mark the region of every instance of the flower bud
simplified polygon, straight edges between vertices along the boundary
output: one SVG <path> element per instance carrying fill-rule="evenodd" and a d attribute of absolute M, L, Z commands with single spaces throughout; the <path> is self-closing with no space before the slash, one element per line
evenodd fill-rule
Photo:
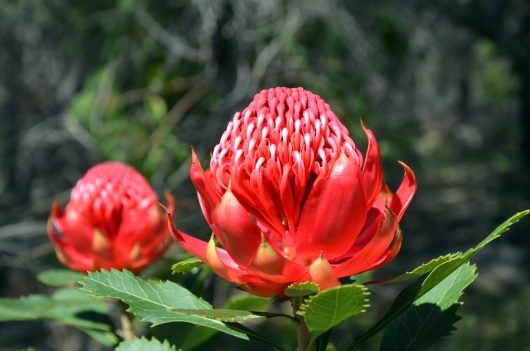
<path fill-rule="evenodd" d="M 107 162 L 92 167 L 77 183 L 71 193 L 70 201 L 63 212 L 56 202 L 52 208 L 48 228 L 49 237 L 55 245 L 59 261 L 72 269 L 83 271 L 105 268 L 127 269 L 137 272 L 164 253 L 170 243 L 167 239 L 169 233 L 165 220 L 165 216 L 161 215 L 157 197 L 144 177 L 131 167 L 117 162 Z M 172 197 L 166 194 L 171 212 L 174 206 Z"/>

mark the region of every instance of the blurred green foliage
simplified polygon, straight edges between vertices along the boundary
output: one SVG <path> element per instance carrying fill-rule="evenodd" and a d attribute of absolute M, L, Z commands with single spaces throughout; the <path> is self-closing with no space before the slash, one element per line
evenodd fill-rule
<path fill-rule="evenodd" d="M 524 1 L 473 1 L 437 0 L 429 2 L 355 1 L 205 1 L 95 1 L 85 2 L 17 0 L 0 2 L 0 64 L 7 69 L 0 70 L 0 258 L 1 294 L 9 297 L 44 291 L 44 287 L 30 283 L 54 255 L 43 230 L 53 198 L 65 202 L 70 188 L 92 163 L 110 159 L 128 162 L 147 176 L 158 191 L 168 189 L 178 198 L 178 226 L 195 235 L 210 235 L 187 175 L 191 145 L 197 150 L 204 167 L 228 120 L 261 89 L 276 86 L 302 86 L 324 97 L 347 126 L 360 148 L 367 144 L 358 123 L 360 116 L 375 133 L 383 154 L 386 181 L 395 187 L 403 173 L 394 161 L 403 159 L 417 174 L 420 189 L 403 223 L 404 241 L 402 252 L 392 264 L 374 275 L 377 279 L 416 265 L 430 257 L 468 247 L 507 215 L 530 206 L 530 77 L 528 4 Z M 528 307 L 529 227 L 526 220 L 511 232 L 495 251 L 483 251 L 478 273 L 486 273 L 460 311 L 466 318 L 457 324 L 459 332 L 439 349 L 478 350 L 522 350 L 527 347 Z M 233 290 L 226 284 L 200 273 L 191 277 L 171 276 L 220 307 Z M 347 344 L 346 332 L 360 333 L 382 314 L 389 294 L 376 290 L 373 295 L 384 304 L 379 310 L 373 309 L 333 334 L 332 339 L 338 349 Z M 1 325 L 0 343 L 18 348 L 42 343 L 42 333 Z M 50 328 L 48 342 L 38 349 L 87 348 L 95 347 L 78 335 Z M 243 349 L 246 345 L 218 335 L 205 348 Z M 266 322 L 262 331 L 280 337 L 290 334 L 290 325 Z M 168 277 L 171 259 L 151 269 L 157 276 Z M 185 327 L 156 334 L 191 333 Z M 500 302 L 505 295 L 511 298 L 506 304 Z M 16 328 L 23 337 L 12 337 Z"/>

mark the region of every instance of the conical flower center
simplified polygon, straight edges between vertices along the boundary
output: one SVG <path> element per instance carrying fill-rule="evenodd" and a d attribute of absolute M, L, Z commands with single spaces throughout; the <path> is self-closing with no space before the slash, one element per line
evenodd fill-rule
<path fill-rule="evenodd" d="M 130 213 L 136 210 L 144 210 L 157 203 L 157 197 L 144 177 L 132 168 L 123 164 L 114 162 L 107 162 L 91 168 L 77 183 L 71 193 L 69 207 L 92 223 L 99 227 L 108 235 L 116 234 L 122 221 L 122 216 L 124 212 Z"/>
<path fill-rule="evenodd" d="M 328 175 L 330 167 L 343 150 L 350 159 L 362 165 L 362 155 L 356 148 L 347 131 L 325 101 L 318 96 L 302 89 L 277 88 L 263 91 L 255 97 L 251 104 L 240 113 L 236 113 L 223 135 L 220 142 L 214 149 L 210 166 L 211 170 L 222 187 L 227 188 L 233 168 L 244 171 L 249 175 L 264 171 L 273 184 L 279 184 L 283 179 L 292 175 L 297 186 L 305 188 L 312 175 Z"/>
<path fill-rule="evenodd" d="M 221 188 L 225 190 L 232 184 L 235 194 L 245 205 L 248 211 L 274 231 L 265 234 L 282 247 L 289 247 L 294 244 L 294 238 L 303 204 L 314 184 L 329 175 L 336 161 L 343 155 L 359 166 L 363 164 L 363 156 L 355 146 L 346 129 L 324 100 L 312 93 L 301 88 L 276 88 L 263 91 L 256 95 L 250 105 L 240 113 L 236 113 L 214 150 L 210 165 L 210 170 Z"/>

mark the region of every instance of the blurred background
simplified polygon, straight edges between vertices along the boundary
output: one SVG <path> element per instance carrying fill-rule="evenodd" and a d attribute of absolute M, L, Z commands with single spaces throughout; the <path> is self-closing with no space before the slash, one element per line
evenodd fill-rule
<path fill-rule="evenodd" d="M 361 149 L 367 145 L 359 125 L 360 115 L 377 136 L 383 153 L 385 178 L 394 190 L 403 174 L 396 160 L 404 160 L 416 173 L 419 184 L 417 195 L 402 223 L 404 243 L 400 254 L 392 264 L 376 272 L 376 277 L 387 278 L 444 253 L 466 249 L 483 238 L 509 215 L 530 205 L 530 3 L 525 0 L 352 1 L 208 0 L 168 1 L 132 1 L 0 0 L 0 253 L 0 297 L 12 297 L 49 291 L 34 278 L 39 271 L 58 265 L 44 229 L 53 199 L 67 203 L 70 189 L 91 165 L 106 160 L 120 160 L 140 169 L 160 194 L 167 188 L 179 203 L 178 226 L 193 234 L 209 234 L 188 176 L 190 145 L 195 147 L 205 166 L 228 121 L 261 89 L 277 86 L 301 86 L 324 97 L 346 125 Z M 438 346 L 438 350 L 530 350 L 530 220 L 524 220 L 478 255 L 479 279 L 467 290 L 454 336 Z M 15 350 L 33 346 L 41 350 L 106 350 L 80 333 L 48 323 L 0 323 L 0 350 Z M 339 350 L 378 318 L 397 292 L 387 287 L 374 290 L 375 308 L 334 333 L 333 340 Z M 220 335 L 197 349 L 244 350 L 249 345 Z M 168 268 L 178 251 L 177 247 L 152 272 L 175 281 Z M 276 325 L 258 326 L 265 333 L 288 333 Z M 214 279 L 209 291 L 222 291 L 224 295 L 229 287 Z M 178 340 L 178 332 L 186 333 L 186 328 L 170 330 Z"/>

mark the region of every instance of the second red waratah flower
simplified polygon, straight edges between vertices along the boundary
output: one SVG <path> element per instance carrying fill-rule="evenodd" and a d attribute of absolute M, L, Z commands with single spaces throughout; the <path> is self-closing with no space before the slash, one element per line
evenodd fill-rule
<path fill-rule="evenodd" d="M 362 127 L 369 141 L 366 156 L 357 149 L 347 130 L 322 98 L 304 89 L 276 88 L 261 91 L 241 113 L 236 113 L 213 152 L 209 169 L 204 172 L 194 152 L 190 175 L 197 190 L 202 210 L 221 247 L 217 247 L 213 236 L 208 243 L 172 228 L 173 235 L 183 248 L 199 258 L 225 279 L 256 295 L 269 296 L 281 294 L 290 283 L 310 281 L 318 283 L 321 290 L 340 285 L 338 278 L 353 275 L 379 267 L 391 261 L 399 251 L 402 238 L 398 225 L 415 192 L 416 183 L 413 171 L 404 164 L 405 177 L 394 195 L 383 181 L 379 147 L 371 130 Z"/>
<path fill-rule="evenodd" d="M 117 162 L 105 162 L 92 167 L 77 183 L 71 193 L 70 201 L 63 212 L 58 204 L 54 202 L 48 224 L 48 234 L 55 246 L 58 258 L 62 263 L 72 269 L 82 271 L 113 268 L 120 269 L 126 268 L 134 272 L 140 271 L 163 254 L 171 243 L 165 217 L 159 205 L 157 196 L 145 178 L 132 167 Z M 167 194 L 169 210 L 173 210 L 174 200 Z"/>

